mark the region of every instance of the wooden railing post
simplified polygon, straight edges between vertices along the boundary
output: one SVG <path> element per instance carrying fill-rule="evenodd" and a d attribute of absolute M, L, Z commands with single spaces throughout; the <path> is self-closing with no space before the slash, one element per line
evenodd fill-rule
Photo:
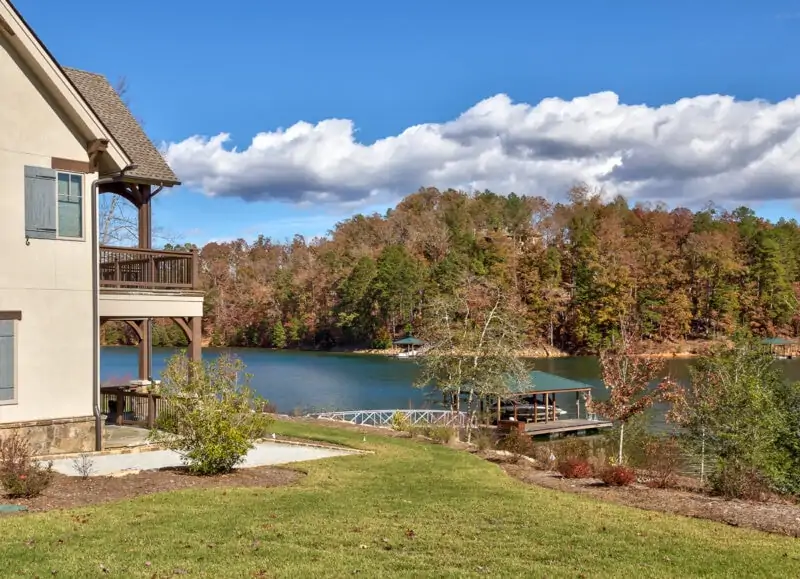
<path fill-rule="evenodd" d="M 120 426 L 124 425 L 124 415 L 126 403 L 126 399 L 125 394 L 122 388 L 117 389 L 116 401 L 117 411 L 116 424 Z"/>
<path fill-rule="evenodd" d="M 191 253 L 191 289 L 195 290 L 198 289 L 199 283 L 199 253 L 196 248 L 192 248 Z"/>
<path fill-rule="evenodd" d="M 148 397 L 147 402 L 148 406 L 147 417 L 147 425 L 148 429 L 153 429 L 155 425 L 156 413 L 156 407 L 155 398 L 152 393 L 148 393 Z"/>

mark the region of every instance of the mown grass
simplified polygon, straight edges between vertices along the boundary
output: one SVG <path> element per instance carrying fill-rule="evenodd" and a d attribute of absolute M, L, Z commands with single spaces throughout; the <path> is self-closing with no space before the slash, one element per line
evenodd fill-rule
<path fill-rule="evenodd" d="M 505 476 L 499 468 L 463 452 L 407 440 L 367 435 L 366 444 L 358 432 L 302 424 L 279 423 L 276 432 L 370 449 L 376 453 L 301 464 L 308 475 L 298 486 L 284 488 L 173 492 L 73 511 L 0 518 L 0 577 L 25 576 L 94 577 L 341 577 L 354 575 L 368 577 L 800 577 L 800 548 L 796 540 L 722 525 L 606 504 L 579 496 L 526 486 Z"/>

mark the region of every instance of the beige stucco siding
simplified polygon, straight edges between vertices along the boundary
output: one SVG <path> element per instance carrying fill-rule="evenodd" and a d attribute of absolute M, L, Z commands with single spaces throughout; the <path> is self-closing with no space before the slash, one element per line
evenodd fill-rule
<path fill-rule="evenodd" d="M 28 165 L 50 168 L 52 157 L 82 161 L 89 160 L 84 145 L 63 119 L 10 50 L 6 40 L 0 36 L 0 266 L 0 310 L 22 311 L 22 320 L 18 323 L 17 350 L 17 404 L 0 404 L 0 423 L 88 415 L 92 413 L 92 337 L 91 292 L 92 258 L 89 237 L 89 186 L 96 175 L 86 175 L 83 180 L 83 223 L 84 241 L 32 239 L 26 246 L 25 227 L 25 188 L 24 167 Z"/>

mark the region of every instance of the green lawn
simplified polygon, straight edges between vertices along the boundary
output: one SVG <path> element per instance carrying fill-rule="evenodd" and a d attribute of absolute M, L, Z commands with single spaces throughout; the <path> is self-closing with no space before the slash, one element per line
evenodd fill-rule
<path fill-rule="evenodd" d="M 309 474 L 297 487 L 262 490 L 192 491 L 159 494 L 95 508 L 0 519 L 0 577 L 48 577 L 54 570 L 59 577 L 310 577 L 533 577 L 800 577 L 800 546 L 796 540 L 710 523 L 605 504 L 574 495 L 525 486 L 505 476 L 499 468 L 467 454 L 412 441 L 369 436 L 365 444 L 357 432 L 279 422 L 278 432 L 365 447 L 376 453 L 302 464 Z"/>

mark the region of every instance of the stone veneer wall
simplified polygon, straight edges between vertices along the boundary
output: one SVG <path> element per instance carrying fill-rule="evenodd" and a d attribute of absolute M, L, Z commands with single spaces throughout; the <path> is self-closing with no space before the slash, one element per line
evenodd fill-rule
<path fill-rule="evenodd" d="M 16 431 L 23 435 L 28 437 L 33 452 L 37 455 L 76 453 L 93 451 L 95 442 L 95 430 L 94 417 L 90 416 L 80 417 L 0 424 L 0 438 L 10 435 Z"/>

